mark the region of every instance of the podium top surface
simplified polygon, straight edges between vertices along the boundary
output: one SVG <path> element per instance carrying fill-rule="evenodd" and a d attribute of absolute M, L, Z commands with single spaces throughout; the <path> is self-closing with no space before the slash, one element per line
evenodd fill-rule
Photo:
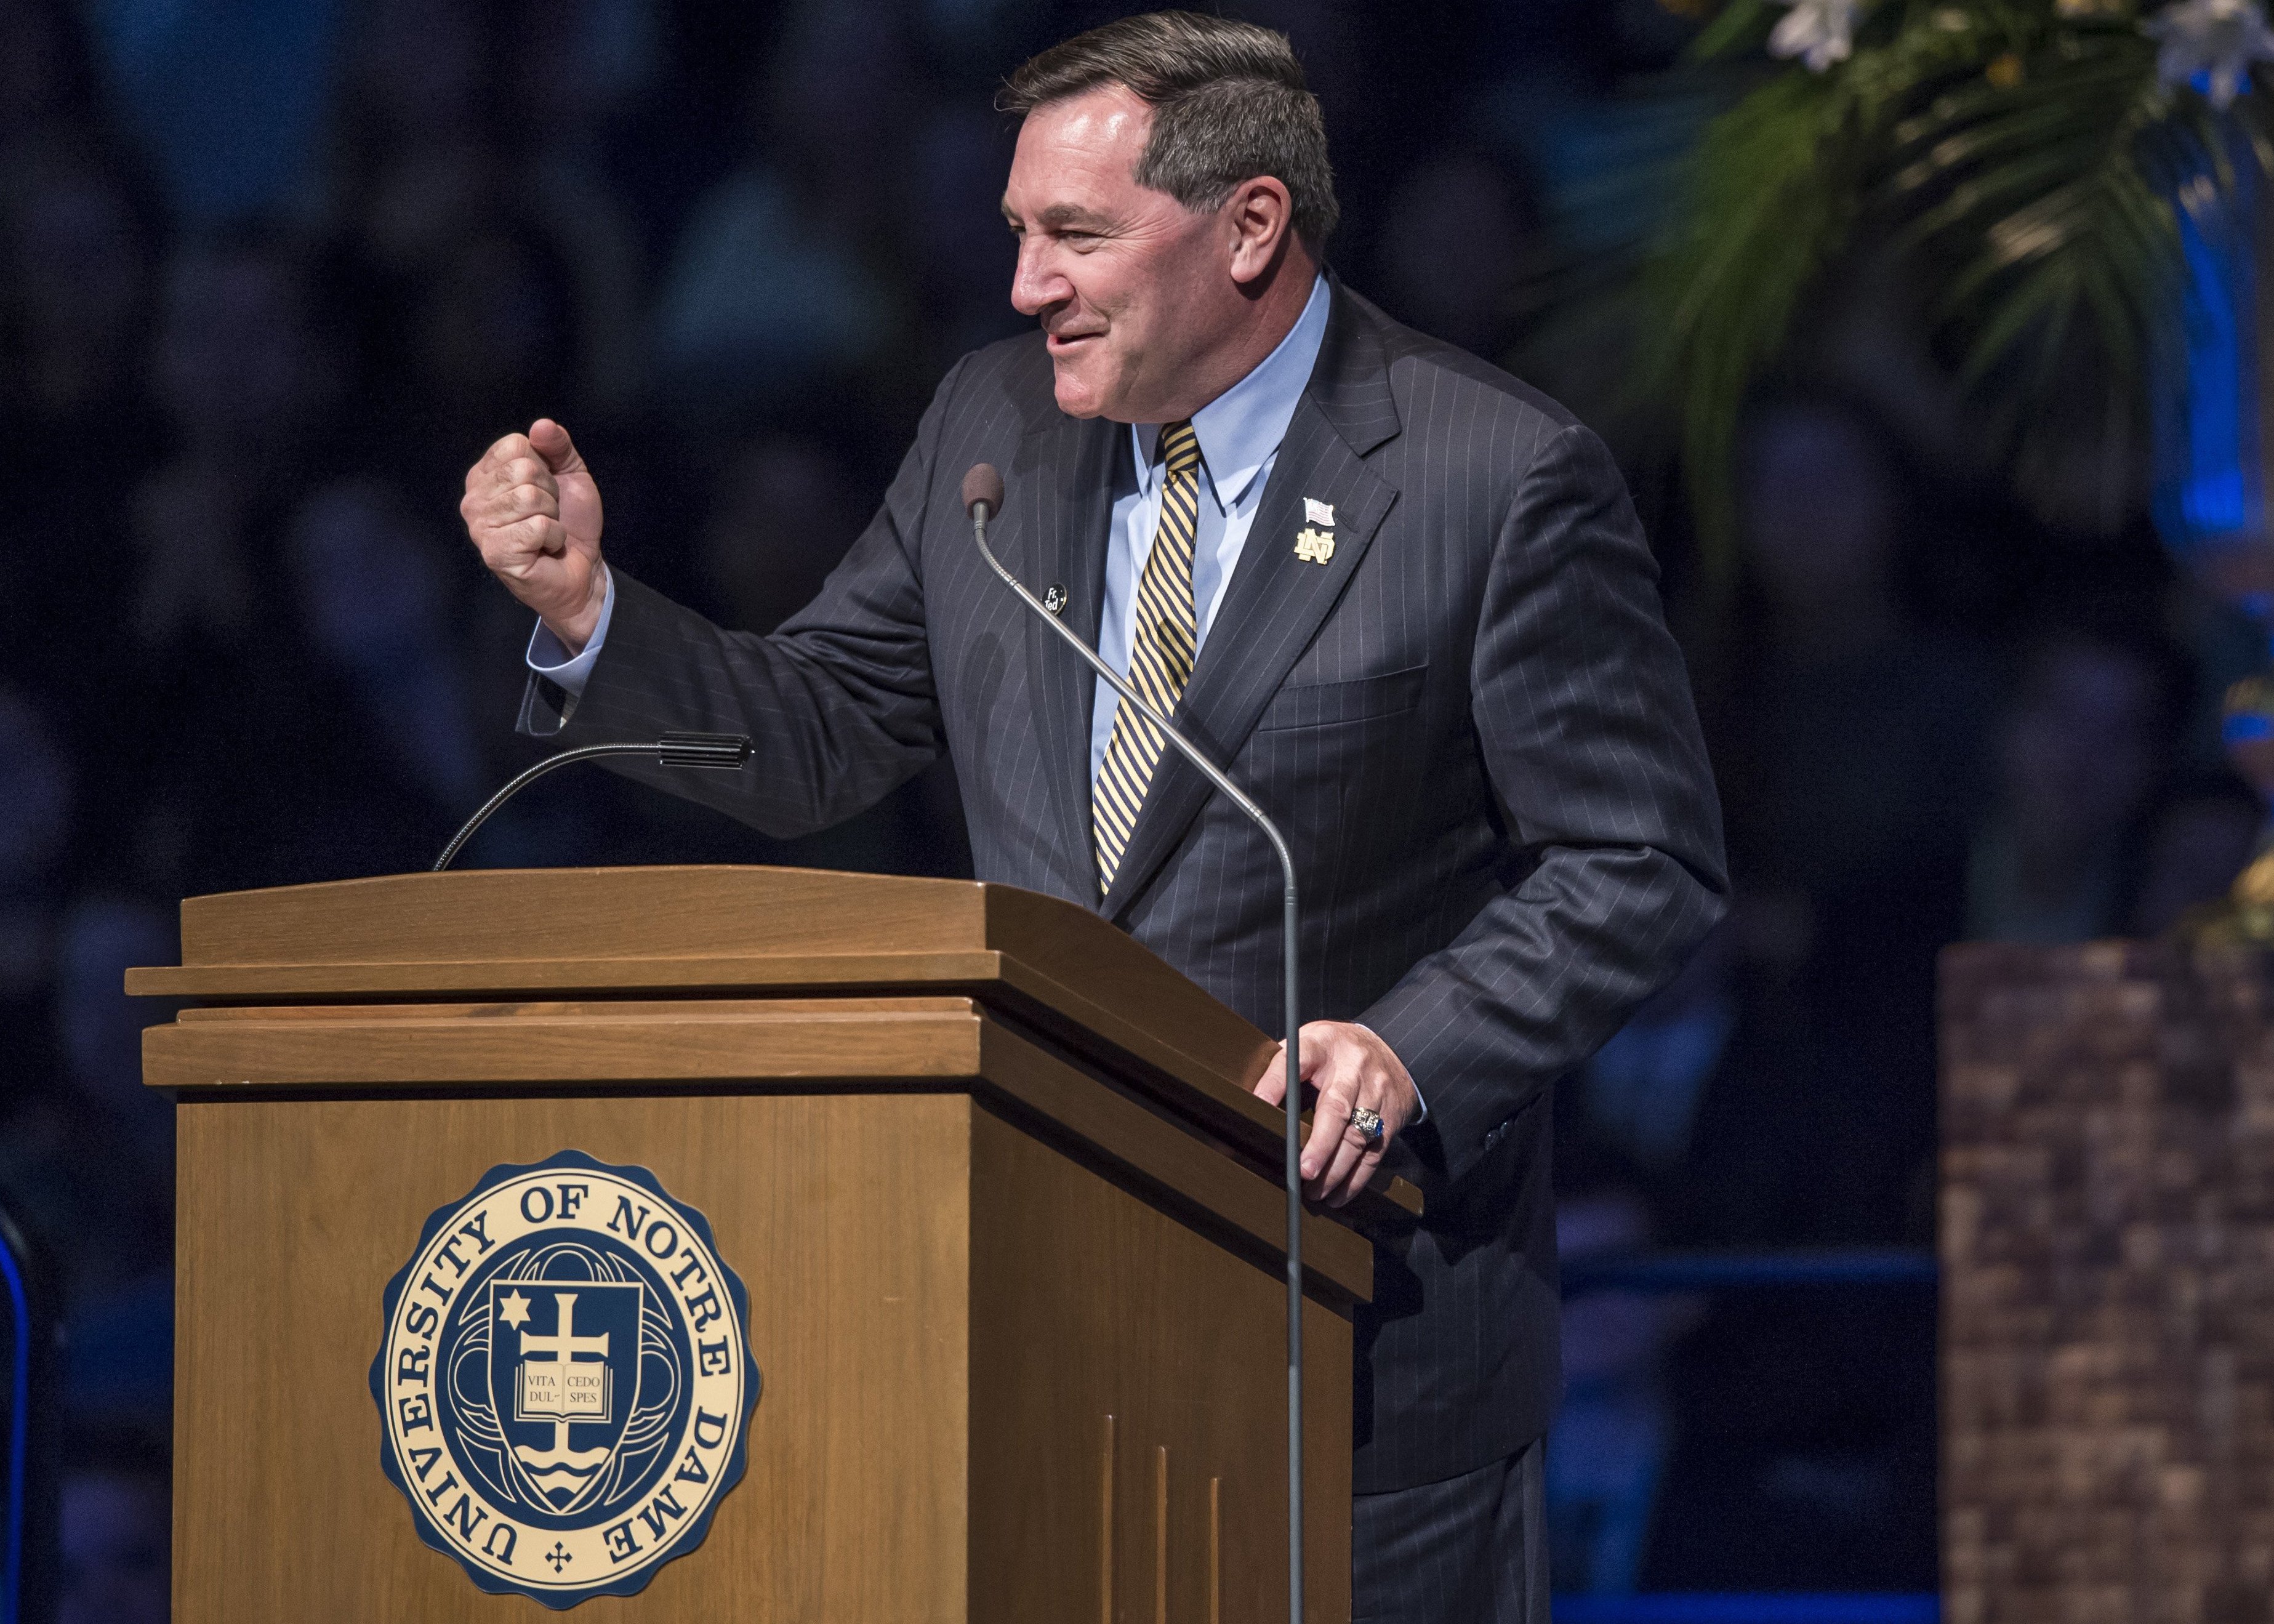
<path fill-rule="evenodd" d="M 224 1004 L 398 1002 L 410 999 L 802 996 L 885 990 L 967 992 L 1053 1035 L 1097 1041 L 1195 1089 L 1211 1113 L 1253 1133 L 1279 1118 L 1249 1091 L 1276 1048 L 1275 1041 L 1118 929 L 1075 904 L 1015 888 L 982 883 L 760 867 L 685 866 L 466 871 L 408 875 L 203 896 L 181 904 L 182 965 L 129 970 L 131 994 Z M 1420 1211 L 1419 1192 L 1394 1180 L 1382 1199 L 1411 1214 Z"/>

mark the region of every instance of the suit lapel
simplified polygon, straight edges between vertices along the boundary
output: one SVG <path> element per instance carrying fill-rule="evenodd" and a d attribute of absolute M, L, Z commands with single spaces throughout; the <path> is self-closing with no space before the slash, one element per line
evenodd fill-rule
<path fill-rule="evenodd" d="M 1069 598 L 1063 618 L 1093 649 L 1098 642 L 1113 485 L 1112 455 L 1126 444 L 1126 425 L 1056 416 L 1021 441 L 1008 485 L 1005 515 L 1016 545 L 1003 555 L 1038 598 L 1054 584 L 1067 588 Z M 1073 864 L 1080 901 L 1094 906 L 1097 890 L 1088 776 L 1094 676 L 1075 653 L 1043 626 L 1026 625 L 1031 690 L 1036 695 L 1043 765 L 1062 838 Z M 1023 622 L 1029 612 L 1012 605 Z"/>
<path fill-rule="evenodd" d="M 1334 312 L 1318 365 L 1278 452 L 1257 513 L 1176 716 L 1219 766 L 1228 766 L 1344 590 L 1397 494 L 1367 468 L 1361 456 L 1397 432 L 1397 421 L 1377 335 L 1357 304 L 1337 282 Z M 1118 916 L 1152 879 L 1214 791 L 1203 777 L 1171 748 L 1157 767 L 1103 912 Z M 1292 549 L 1306 523 L 1306 497 L 1329 503 L 1336 515 L 1334 554 L 1323 564 L 1304 560 Z"/>

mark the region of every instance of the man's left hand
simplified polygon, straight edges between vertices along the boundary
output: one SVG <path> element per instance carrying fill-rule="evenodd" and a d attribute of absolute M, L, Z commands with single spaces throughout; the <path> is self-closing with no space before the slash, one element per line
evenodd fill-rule
<path fill-rule="evenodd" d="M 1314 1021 L 1300 1031 L 1300 1077 L 1317 1092 L 1310 1135 L 1299 1159 L 1308 1199 L 1334 1207 L 1344 1206 L 1367 1185 L 1389 1146 L 1419 1112 L 1419 1092 L 1404 1065 L 1376 1034 L 1355 1023 Z M 1254 1087 L 1256 1096 L 1275 1106 L 1284 1101 L 1286 1068 L 1284 1043 Z M 1383 1126 L 1380 1139 L 1370 1142 L 1352 1123 L 1352 1110 L 1363 1107 L 1379 1114 Z"/>

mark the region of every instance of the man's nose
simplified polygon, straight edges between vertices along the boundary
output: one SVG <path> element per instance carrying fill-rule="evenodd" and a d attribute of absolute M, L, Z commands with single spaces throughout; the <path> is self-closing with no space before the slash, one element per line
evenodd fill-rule
<path fill-rule="evenodd" d="M 1063 274 L 1050 265 L 1048 244 L 1030 236 L 1020 241 L 1014 273 L 1011 303 L 1021 314 L 1034 318 L 1071 297 L 1071 289 Z"/>

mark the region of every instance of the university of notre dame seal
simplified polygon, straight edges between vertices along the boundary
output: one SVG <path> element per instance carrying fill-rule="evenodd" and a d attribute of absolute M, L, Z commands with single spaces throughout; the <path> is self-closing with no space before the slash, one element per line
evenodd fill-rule
<path fill-rule="evenodd" d="M 493 1168 L 467 1197 L 429 1217 L 412 1257 L 384 1292 L 385 1338 L 369 1378 L 383 1423 L 382 1467 L 410 1503 L 421 1538 L 456 1559 L 483 1590 L 525 1594 L 553 1608 L 642 1590 L 663 1563 L 699 1545 L 719 1500 L 743 1471 L 745 1428 L 761 1380 L 749 1356 L 747 1292 L 718 1255 L 707 1220 L 671 1198 L 646 1169 L 607 1166 L 573 1150 L 537 1164 Z"/>

